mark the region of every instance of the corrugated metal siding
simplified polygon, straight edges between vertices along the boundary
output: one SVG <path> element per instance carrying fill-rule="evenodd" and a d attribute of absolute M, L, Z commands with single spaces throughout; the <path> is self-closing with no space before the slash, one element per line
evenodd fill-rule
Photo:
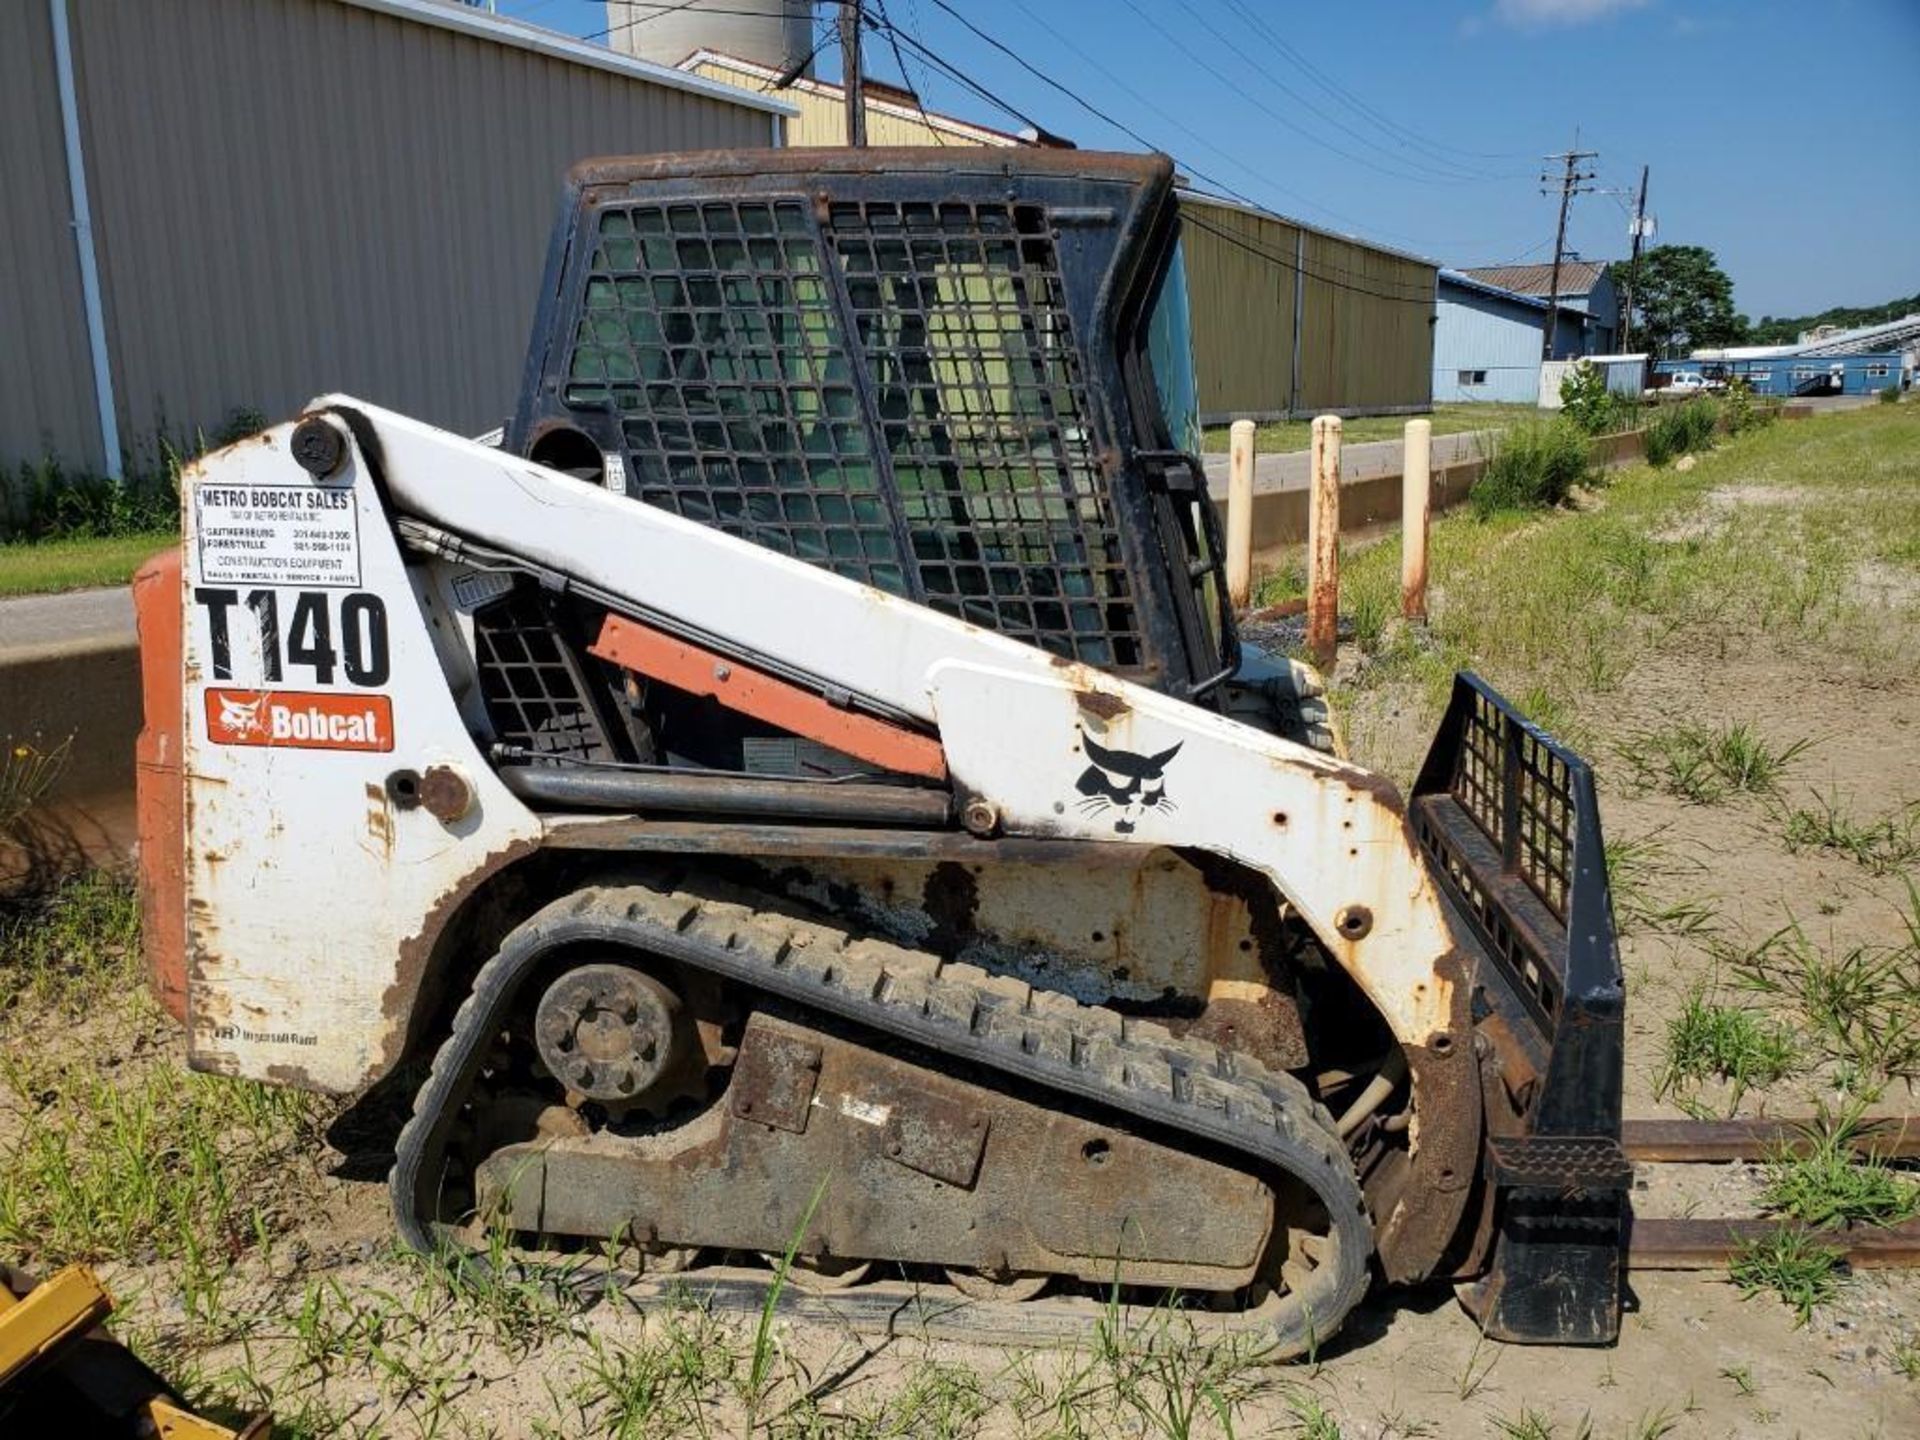
<path fill-rule="evenodd" d="M 1181 201 L 1191 220 L 1182 233 L 1193 314 L 1194 349 L 1202 415 L 1209 423 L 1241 415 L 1266 416 L 1297 410 L 1359 412 L 1425 408 L 1429 402 L 1435 267 L 1428 263 L 1306 228 L 1298 389 L 1293 377 L 1294 258 L 1303 227 L 1229 206 L 1209 205 L 1190 196 Z"/>
<path fill-rule="evenodd" d="M 77 81 L 122 435 L 129 449 L 151 456 L 156 437 L 215 428 L 239 406 L 282 417 L 318 392 L 342 389 L 460 431 L 496 425 L 512 406 L 564 169 L 589 154 L 767 146 L 773 120 L 760 110 L 330 0 L 71 0 Z M 16 402 L 7 398 L 0 454 L 21 444 Z M 51 57 L 23 60 L 52 103 Z M 38 261 L 18 284 L 51 286 L 54 269 Z M 0 131 L 10 187 L 20 141 Z M 69 429 L 55 438 L 71 454 L 85 433 Z M 50 424 L 51 405 L 33 414 L 25 433 Z M 17 1 L 6 9 L 30 15 L 45 6 Z M 10 44 L 0 67 L 22 66 Z M 64 168 L 56 215 L 65 221 Z M 61 266 L 73 271 L 70 237 Z"/>
<path fill-rule="evenodd" d="M 5 196 L 0 208 L 0 465 L 11 465 L 52 452 L 96 471 L 102 464 L 63 147 L 51 28 L 45 0 L 13 0 L 0 8 L 0 176 L 4 176 Z"/>
<path fill-rule="evenodd" d="M 780 98 L 799 107 L 800 114 L 787 120 L 787 144 L 796 147 L 844 147 L 847 143 L 844 98 L 838 94 L 819 94 L 797 85 L 778 92 Z M 1011 147 L 1019 143 L 1016 137 L 995 138 L 987 131 L 969 134 L 943 133 L 914 114 L 903 115 L 876 106 L 870 95 L 867 104 L 867 137 L 869 146 L 957 146 L 986 143 Z M 688 67 L 694 75 L 757 91 L 768 83 L 764 77 L 717 60 L 703 60 Z"/>
<path fill-rule="evenodd" d="M 1194 223 L 1183 226 L 1181 243 L 1187 269 L 1194 362 L 1202 418 L 1209 422 L 1241 415 L 1262 415 L 1286 411 L 1291 393 L 1295 283 L 1294 270 L 1269 256 L 1294 257 L 1299 232 L 1292 226 L 1227 207 L 1195 207 Z M 1215 231 L 1227 232 L 1243 243 L 1225 238 Z M 1183 198 L 1183 208 L 1195 202 Z"/>
<path fill-rule="evenodd" d="M 1428 405 L 1436 267 L 1347 240 L 1308 231 L 1306 249 L 1307 282 L 1302 341 L 1301 408 L 1309 410 L 1385 410 Z"/>
<path fill-rule="evenodd" d="M 1491 401 L 1534 403 L 1537 397 L 1544 312 L 1442 283 L 1434 343 L 1432 386 L 1434 402 Z M 1485 384 L 1464 384 L 1458 379 L 1461 371 L 1487 373 Z"/>

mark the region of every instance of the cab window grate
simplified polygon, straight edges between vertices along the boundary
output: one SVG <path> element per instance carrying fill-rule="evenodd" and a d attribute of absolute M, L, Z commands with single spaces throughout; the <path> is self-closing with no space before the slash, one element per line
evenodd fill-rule
<path fill-rule="evenodd" d="M 802 202 L 775 198 L 616 204 L 600 209 L 583 299 L 562 382 L 567 405 L 615 414 L 625 452 L 628 490 L 635 498 L 1073 658 L 1109 668 L 1141 664 L 1143 644 L 1108 486 L 1097 461 L 1087 383 L 1045 206 L 1001 201 L 929 204 L 845 200 L 829 206 L 823 230 Z"/>

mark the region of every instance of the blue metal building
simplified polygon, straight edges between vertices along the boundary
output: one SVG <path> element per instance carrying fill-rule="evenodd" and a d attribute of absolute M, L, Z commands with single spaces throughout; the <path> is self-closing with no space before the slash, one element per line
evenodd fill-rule
<path fill-rule="evenodd" d="M 1543 332 L 1549 303 L 1543 298 L 1518 293 L 1478 279 L 1464 272 L 1444 269 L 1438 274 L 1433 352 L 1433 402 L 1488 401 L 1535 404 L 1538 394 Z M 1563 306 L 1557 317 L 1554 354 L 1559 359 L 1599 352 L 1584 312 Z"/>
<path fill-rule="evenodd" d="M 1710 380 L 1744 379 L 1755 394 L 1783 398 L 1799 395 L 1871 394 L 1903 383 L 1903 356 L 1897 352 L 1874 354 L 1814 355 L 1795 349 L 1784 353 L 1743 354 L 1738 350 L 1700 352 L 1700 357 L 1659 361 L 1655 367 L 1656 375 L 1665 376 L 1684 371 L 1695 372 Z"/>

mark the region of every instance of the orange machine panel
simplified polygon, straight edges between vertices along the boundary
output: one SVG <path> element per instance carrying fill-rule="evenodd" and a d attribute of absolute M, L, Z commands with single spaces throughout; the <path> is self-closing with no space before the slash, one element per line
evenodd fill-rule
<path fill-rule="evenodd" d="M 186 920 L 184 876 L 183 677 L 181 554 L 177 547 L 153 557 L 134 575 L 133 588 L 141 660 L 144 724 L 136 742 L 136 780 L 139 889 L 143 927 L 143 946 L 153 991 L 161 1006 L 180 1020 L 186 1017 Z"/>
<path fill-rule="evenodd" d="M 602 659 L 696 695 L 713 697 L 728 708 L 892 771 L 945 781 L 947 773 L 940 741 L 833 705 L 807 690 L 621 616 L 608 615 L 590 652 Z"/>

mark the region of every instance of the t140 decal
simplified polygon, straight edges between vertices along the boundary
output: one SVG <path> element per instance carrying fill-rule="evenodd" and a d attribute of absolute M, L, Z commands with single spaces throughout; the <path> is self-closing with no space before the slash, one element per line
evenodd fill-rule
<path fill-rule="evenodd" d="M 269 684 L 309 677 L 315 686 L 334 686 L 342 681 L 355 687 L 376 688 L 387 683 L 391 672 L 387 611 L 380 595 L 320 590 L 231 589 L 201 586 L 194 589 L 194 599 L 207 615 L 209 679 L 225 682 L 236 678 L 235 653 L 239 626 L 258 638 L 258 680 Z M 308 677 L 289 674 L 295 668 L 308 672 Z"/>

